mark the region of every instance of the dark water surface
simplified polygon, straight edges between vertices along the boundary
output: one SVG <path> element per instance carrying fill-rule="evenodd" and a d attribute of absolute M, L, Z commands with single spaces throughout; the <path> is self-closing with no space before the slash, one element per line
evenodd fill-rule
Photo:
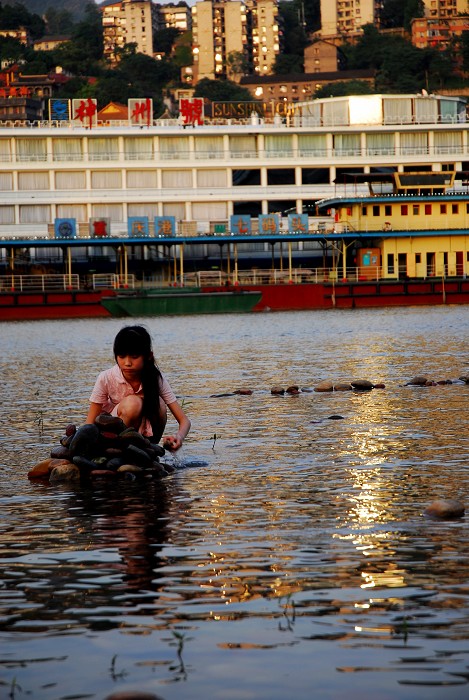
<path fill-rule="evenodd" d="M 96 373 L 111 364 L 112 339 L 123 322 L 112 320 L 0 323 L 1 410 L 0 473 L 0 697 L 44 699 L 103 698 L 115 690 L 132 689 L 151 691 L 165 700 L 404 699 L 469 698 L 469 514 L 457 521 L 435 522 L 422 515 L 426 505 L 438 498 L 458 498 L 469 508 L 468 386 L 461 384 L 423 388 L 402 386 L 415 374 L 427 374 L 438 381 L 469 373 L 469 307 L 450 307 L 147 319 L 159 362 L 193 420 L 193 431 L 176 459 L 177 472 L 163 481 L 145 488 L 132 484 L 80 487 L 32 483 L 25 477 L 29 468 L 46 456 L 69 422 L 83 422 Z M 321 379 L 349 380 L 357 377 L 385 383 L 387 388 L 366 393 L 302 394 L 276 397 L 269 392 L 274 385 L 312 387 Z M 212 397 L 241 387 L 253 388 L 252 396 Z"/>

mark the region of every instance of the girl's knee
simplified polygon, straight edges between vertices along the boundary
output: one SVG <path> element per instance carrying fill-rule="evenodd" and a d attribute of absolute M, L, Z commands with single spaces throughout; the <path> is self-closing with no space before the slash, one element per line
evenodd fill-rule
<path fill-rule="evenodd" d="M 119 416 L 128 427 L 138 427 L 141 420 L 143 409 L 143 401 L 141 397 L 134 395 L 130 395 L 126 397 L 119 403 L 117 412 Z"/>

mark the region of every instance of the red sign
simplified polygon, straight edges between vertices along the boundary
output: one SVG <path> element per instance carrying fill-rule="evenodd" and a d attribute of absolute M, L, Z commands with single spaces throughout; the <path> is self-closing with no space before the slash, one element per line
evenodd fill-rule
<path fill-rule="evenodd" d="M 153 104 L 151 98 L 139 99 L 132 98 L 128 100 L 128 104 L 129 120 L 132 125 L 142 125 L 149 126 L 152 124 L 153 116 Z"/>
<path fill-rule="evenodd" d="M 181 98 L 179 106 L 180 115 L 182 116 L 184 125 L 203 125 L 204 121 L 204 102 L 203 98 Z"/>
<path fill-rule="evenodd" d="M 73 119 L 81 122 L 85 126 L 91 129 L 93 125 L 96 125 L 97 119 L 97 103 L 96 99 L 86 98 L 88 99 L 73 99 Z"/>

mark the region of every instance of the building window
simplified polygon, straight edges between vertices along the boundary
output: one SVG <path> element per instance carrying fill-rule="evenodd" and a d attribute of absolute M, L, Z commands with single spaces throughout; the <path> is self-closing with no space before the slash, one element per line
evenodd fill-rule
<path fill-rule="evenodd" d="M 425 204 L 424 211 L 426 216 L 427 215 L 431 215 L 432 213 L 432 205 L 430 204 Z"/>
<path fill-rule="evenodd" d="M 418 216 L 420 212 L 420 206 L 418 205 L 413 205 L 412 210 L 413 208 L 413 215 L 417 215 Z"/>
<path fill-rule="evenodd" d="M 421 253 L 416 253 L 415 256 L 415 262 L 416 264 L 420 264 L 421 262 Z"/>

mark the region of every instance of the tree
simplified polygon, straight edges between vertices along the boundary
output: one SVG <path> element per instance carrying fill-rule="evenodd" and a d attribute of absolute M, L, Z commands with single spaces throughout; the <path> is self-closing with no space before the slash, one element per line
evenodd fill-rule
<path fill-rule="evenodd" d="M 46 25 L 47 33 L 51 35 L 70 34 L 74 28 L 74 21 L 71 12 L 65 9 L 57 9 L 53 7 L 49 7 L 44 16 Z"/>
<path fill-rule="evenodd" d="M 203 97 L 211 101 L 252 101 L 252 96 L 249 90 L 240 86 L 235 82 L 228 80 L 212 80 L 207 78 L 203 78 L 197 83 L 194 95 L 197 97 Z"/>
<path fill-rule="evenodd" d="M 281 75 L 303 73 L 303 59 L 300 55 L 282 54 L 276 57 L 273 68 L 273 73 L 277 75 Z"/>
<path fill-rule="evenodd" d="M 39 15 L 30 13 L 25 6 L 21 4 L 7 5 L 4 8 L 0 3 L 0 26 L 4 29 L 19 29 L 21 26 L 28 30 L 33 40 L 39 38 L 45 34 L 45 22 Z"/>
<path fill-rule="evenodd" d="M 227 56 L 226 62 L 227 70 L 227 74 L 229 79 L 244 75 L 248 72 L 248 62 L 243 52 L 239 51 L 231 51 Z"/>
<path fill-rule="evenodd" d="M 423 0 L 384 0 L 379 11 L 380 28 L 385 29 L 403 27 L 407 30 L 410 30 L 411 19 L 425 16 L 425 5 Z"/>
<path fill-rule="evenodd" d="M 360 95 L 373 94 L 375 89 L 373 85 L 370 85 L 363 81 L 351 80 L 349 81 L 340 81 L 326 84 L 322 86 L 315 91 L 314 97 L 318 98 L 337 97 L 349 95 Z"/>
<path fill-rule="evenodd" d="M 155 52 L 164 53 L 168 56 L 171 55 L 176 40 L 180 34 L 180 30 L 173 27 L 167 27 L 159 31 L 155 31 L 153 34 L 153 43 Z"/>

